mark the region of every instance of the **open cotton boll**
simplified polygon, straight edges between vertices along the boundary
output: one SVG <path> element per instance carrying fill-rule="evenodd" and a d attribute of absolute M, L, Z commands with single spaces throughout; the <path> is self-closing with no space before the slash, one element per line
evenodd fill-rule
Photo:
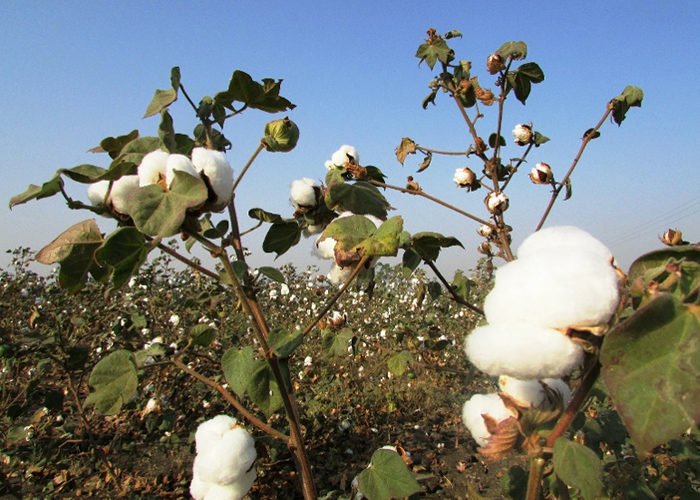
<path fill-rule="evenodd" d="M 226 485 L 238 481 L 252 466 L 257 456 L 254 440 L 246 430 L 240 427 L 236 427 L 224 433 L 221 439 L 217 442 L 209 444 L 206 448 L 197 451 L 193 468 L 194 472 L 205 482 Z"/>
<path fill-rule="evenodd" d="M 195 438 L 196 452 L 198 453 L 210 448 L 222 439 L 224 434 L 234 428 L 237 424 L 237 419 L 226 415 L 218 415 L 206 421 L 199 425 L 195 434 Z"/>
<path fill-rule="evenodd" d="M 211 210 L 216 211 L 220 211 L 224 209 L 231 199 L 233 188 L 233 169 L 226 158 L 223 153 L 205 148 L 194 148 L 192 152 L 192 162 L 196 170 L 207 178 L 211 189 L 216 198 L 211 206 Z"/>
<path fill-rule="evenodd" d="M 327 276 L 327 278 L 332 284 L 336 285 L 341 285 L 347 281 L 353 271 L 353 267 L 347 267 L 343 268 L 334 263 L 332 267 Z"/>
<path fill-rule="evenodd" d="M 550 389 L 559 393 L 562 397 L 564 404 L 567 404 L 571 396 L 571 391 L 568 385 L 562 379 L 546 378 L 540 381 L 534 379 L 526 380 L 522 380 L 505 375 L 499 376 L 499 387 L 501 391 L 514 398 L 519 405 L 524 406 L 540 407 L 546 399 L 546 394 L 543 383 Z"/>
<path fill-rule="evenodd" d="M 523 321 L 551 328 L 590 327 L 606 325 L 616 311 L 619 301 L 619 279 L 614 267 L 608 262 L 594 255 L 556 252 L 551 254 L 515 260 L 496 270 L 494 287 L 483 302 L 485 315 L 489 324 Z"/>
<path fill-rule="evenodd" d="M 142 187 L 149 185 L 158 183 L 165 179 L 166 175 L 166 166 L 169 155 L 167 152 L 160 150 L 156 150 L 144 156 L 138 168 L 139 185 Z"/>
<path fill-rule="evenodd" d="M 109 181 L 102 180 L 89 185 L 87 192 L 88 199 L 93 206 L 100 206 L 104 205 L 107 195 L 109 187 Z"/>
<path fill-rule="evenodd" d="M 199 174 L 195 168 L 191 160 L 187 156 L 179 154 L 170 154 L 167 160 L 165 177 L 168 188 L 170 188 L 175 177 L 174 171 L 181 171 L 200 179 Z"/>
<path fill-rule="evenodd" d="M 313 252 L 317 256 L 324 259 L 335 259 L 335 254 L 334 249 L 338 241 L 333 238 L 328 237 L 324 239 L 317 239 Z"/>
<path fill-rule="evenodd" d="M 318 204 L 317 199 L 316 188 L 318 187 L 315 181 L 309 178 L 303 178 L 292 181 L 290 192 L 290 201 L 296 210 L 313 208 Z"/>
<path fill-rule="evenodd" d="M 466 338 L 464 350 L 470 361 L 480 370 L 492 376 L 508 375 L 522 380 L 533 379 L 560 378 L 568 375 L 583 362 L 584 351 L 578 344 L 556 330 L 523 322 L 515 322 L 485 325 L 476 328 Z"/>
<path fill-rule="evenodd" d="M 342 145 L 339 150 L 334 153 L 331 158 L 332 164 L 339 167 L 343 167 L 350 161 L 357 165 L 360 165 L 359 155 L 354 147 L 347 145 Z"/>
<path fill-rule="evenodd" d="M 139 188 L 139 183 L 140 181 L 138 175 L 127 175 L 121 177 L 113 183 L 112 189 L 110 195 L 112 206 L 118 212 L 122 214 L 128 214 L 128 199 L 132 192 Z"/>
<path fill-rule="evenodd" d="M 536 232 L 527 237 L 521 244 L 517 251 L 517 255 L 519 259 L 532 257 L 553 252 L 582 253 L 590 253 L 597 256 L 606 261 L 610 261 L 612 254 L 606 246 L 587 232 L 574 226 L 553 226 Z"/>
<path fill-rule="evenodd" d="M 192 497 L 196 500 L 204 500 L 206 494 L 211 487 L 211 484 L 204 482 L 198 474 L 194 473 L 191 481 L 189 490 Z"/>
<path fill-rule="evenodd" d="M 477 394 L 473 396 L 463 405 L 462 414 L 462 419 L 464 424 L 469 430 L 472 436 L 481 447 L 488 445 L 490 434 L 487 429 L 484 420 L 483 415 L 488 415 L 498 422 L 505 420 L 510 417 L 517 417 L 517 414 L 512 410 L 506 408 L 502 400 L 497 393 L 490 394 Z"/>
<path fill-rule="evenodd" d="M 201 500 L 242 500 L 250 490 L 257 477 L 257 473 L 255 469 L 252 469 L 239 480 L 229 485 L 211 484 L 208 489 L 205 495 Z"/>

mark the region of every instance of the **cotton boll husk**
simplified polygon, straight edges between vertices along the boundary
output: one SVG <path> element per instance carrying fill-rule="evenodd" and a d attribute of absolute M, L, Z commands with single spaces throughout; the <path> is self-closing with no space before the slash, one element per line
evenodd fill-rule
<path fill-rule="evenodd" d="M 553 226 L 536 232 L 527 237 L 521 244 L 517 251 L 517 255 L 519 259 L 532 257 L 553 252 L 566 252 L 572 255 L 582 253 L 589 253 L 609 262 L 613 255 L 606 246 L 587 232 L 574 226 Z"/>
<path fill-rule="evenodd" d="M 138 169 L 139 184 L 141 187 L 157 183 L 166 176 L 166 167 L 169 154 L 161 150 L 156 150 L 144 156 Z"/>
<path fill-rule="evenodd" d="M 210 186 L 216 196 L 216 201 L 211 205 L 211 210 L 216 211 L 220 211 L 224 209 L 231 199 L 233 187 L 233 169 L 226 158 L 223 153 L 205 148 L 194 148 L 192 152 L 192 163 L 197 171 L 207 177 Z"/>
<path fill-rule="evenodd" d="M 257 477 L 257 471 L 253 468 L 236 482 L 228 485 L 211 484 L 203 500 L 242 500 L 250 490 Z"/>
<path fill-rule="evenodd" d="M 557 330 L 522 322 L 507 323 L 493 324 L 477 327 L 466 337 L 465 352 L 470 361 L 480 370 L 492 376 L 508 375 L 521 380 L 533 379 L 560 378 L 568 375 L 581 364 L 584 354 L 583 348 Z"/>
<path fill-rule="evenodd" d="M 88 187 L 87 192 L 88 199 L 93 206 L 100 206 L 104 205 L 105 199 L 107 195 L 109 187 L 109 181 L 104 180 L 92 184 Z"/>
<path fill-rule="evenodd" d="M 301 178 L 293 181 L 290 188 L 290 200 L 293 206 L 298 209 L 300 207 L 312 207 L 317 205 L 316 190 L 317 185 L 314 180 L 307 178 Z"/>
<path fill-rule="evenodd" d="M 187 156 L 180 154 L 170 154 L 167 160 L 166 167 L 166 183 L 169 189 L 170 188 L 175 177 L 174 171 L 182 171 L 196 178 L 200 178 L 199 174 L 195 168 L 191 160 Z"/>
<path fill-rule="evenodd" d="M 571 391 L 568 385 L 562 379 L 547 378 L 540 381 L 534 379 L 526 380 L 522 380 L 504 375 L 499 377 L 499 386 L 501 391 L 511 396 L 522 406 L 540 407 L 546 399 L 546 393 L 541 383 L 546 384 L 549 388 L 559 393 L 562 397 L 564 404 L 568 403 L 571 396 Z"/>
<path fill-rule="evenodd" d="M 190 493 L 195 500 L 204 500 L 207 493 L 211 486 L 211 484 L 204 482 L 198 474 L 194 473 L 189 489 Z"/>
<path fill-rule="evenodd" d="M 617 309 L 619 301 L 619 279 L 613 265 L 595 255 L 556 252 L 545 255 L 512 261 L 498 269 L 495 274 L 495 286 L 485 299 L 484 311 L 489 324 L 523 321 L 550 328 L 593 327 L 607 324 Z"/>
<path fill-rule="evenodd" d="M 487 429 L 482 415 L 487 414 L 497 421 L 500 422 L 510 417 L 517 417 L 516 413 L 512 410 L 506 408 L 501 398 L 495 393 L 490 394 L 477 394 L 473 396 L 463 405 L 462 414 L 462 419 L 464 424 L 469 430 L 472 436 L 477 442 L 482 447 L 487 445 L 490 434 Z"/>
<path fill-rule="evenodd" d="M 237 419 L 226 415 L 218 415 L 204 422 L 198 426 L 195 436 L 196 452 L 199 453 L 214 446 L 223 438 L 224 434 L 228 432 L 235 427 L 237 423 Z"/>
<path fill-rule="evenodd" d="M 219 441 L 198 452 L 195 458 L 193 469 L 204 482 L 226 485 L 236 482 L 251 468 L 257 456 L 254 440 L 246 430 L 239 426 L 225 433 Z"/>
<path fill-rule="evenodd" d="M 139 188 L 139 183 L 140 181 L 138 175 L 126 175 L 128 176 L 123 176 L 114 182 L 112 188 L 110 195 L 112 206 L 118 212 L 122 214 L 128 214 L 128 199 L 132 192 Z"/>
<path fill-rule="evenodd" d="M 334 153 L 331 158 L 331 162 L 335 165 L 341 167 L 346 165 L 349 160 L 349 156 L 353 158 L 356 165 L 360 165 L 359 155 L 354 147 L 347 145 L 343 145 L 339 150 Z"/>
<path fill-rule="evenodd" d="M 333 284 L 337 286 L 345 283 L 353 271 L 353 267 L 347 267 L 343 268 L 334 263 L 332 267 L 327 276 L 327 279 Z"/>

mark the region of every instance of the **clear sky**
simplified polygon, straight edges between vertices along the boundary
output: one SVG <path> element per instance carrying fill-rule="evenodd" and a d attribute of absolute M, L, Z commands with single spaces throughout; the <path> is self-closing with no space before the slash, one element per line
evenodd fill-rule
<path fill-rule="evenodd" d="M 107 157 L 86 152 L 104 137 L 122 135 L 138 127 L 142 135 L 156 135 L 158 118 L 140 119 L 156 88 L 168 88 L 170 68 L 180 65 L 183 85 L 195 100 L 225 89 L 232 71 L 239 68 L 255 78 L 283 79 L 282 94 L 298 106 L 288 114 L 302 129 L 298 147 L 289 154 L 263 154 L 239 188 L 236 201 L 244 229 L 254 224 L 245 215 L 253 206 L 290 216 L 289 183 L 298 177 L 324 178 L 324 161 L 344 143 L 357 147 L 363 164 L 381 167 L 391 184 L 403 185 L 421 159 L 412 155 L 402 169 L 393 152 L 404 135 L 429 148 L 464 151 L 471 139 L 455 106 L 442 94 L 426 112 L 420 107 L 433 72 L 413 56 L 427 29 L 460 30 L 465 37 L 449 41 L 460 59 L 470 59 L 483 87 L 491 87 L 492 79 L 485 70 L 485 58 L 505 41 L 525 40 L 529 48 L 528 60 L 540 64 L 547 80 L 534 87 L 526 107 L 509 98 L 506 109 L 504 158 L 516 157 L 523 151 L 513 145 L 510 130 L 518 123 L 529 123 L 552 140 L 529 156 L 530 164 L 547 161 L 561 178 L 578 150 L 582 133 L 601 118 L 607 102 L 630 84 L 644 88 L 644 107 L 632 109 L 621 127 L 608 122 L 585 154 L 573 178 L 573 199 L 556 205 L 547 225 L 572 224 L 586 229 L 606 243 L 626 268 L 638 254 L 660 247 L 657 237 L 667 228 L 681 228 L 687 240 L 700 240 L 700 197 L 697 156 L 700 67 L 700 3 L 693 1 L 652 2 L 595 0 L 587 2 L 542 1 L 538 2 L 311 1 L 269 2 L 235 1 L 62 2 L 0 1 L 0 168 L 4 179 L 0 186 L 0 268 L 10 262 L 5 250 L 22 245 L 38 250 L 73 223 L 92 217 L 88 212 L 70 212 L 58 196 L 7 209 L 9 198 L 51 178 L 55 170 L 87 163 L 108 166 Z M 474 266 L 479 239 L 475 223 L 415 197 L 388 191 L 387 196 L 410 232 L 431 230 L 458 237 L 467 249 L 447 252 L 438 263 L 448 271 Z M 485 218 L 484 190 L 468 195 L 451 182 L 455 167 L 482 168 L 475 159 L 435 157 L 431 168 L 415 177 L 425 191 Z M 514 227 L 515 245 L 534 229 L 549 199 L 548 188 L 531 184 L 524 170 L 507 189 L 512 203 L 505 220 Z M 281 116 L 249 110 L 227 124 L 225 131 L 235 148 L 226 155 L 239 170 L 256 147 L 266 122 Z M 311 240 L 276 261 L 268 254 L 252 260 L 254 265 L 292 262 L 327 264 L 310 258 Z M 183 99 L 172 106 L 176 131 L 190 134 L 197 122 Z M 264 230 L 245 241 L 258 256 Z M 82 199 L 85 187 L 77 184 L 69 193 Z M 114 228 L 107 219 L 97 220 L 105 233 Z"/>

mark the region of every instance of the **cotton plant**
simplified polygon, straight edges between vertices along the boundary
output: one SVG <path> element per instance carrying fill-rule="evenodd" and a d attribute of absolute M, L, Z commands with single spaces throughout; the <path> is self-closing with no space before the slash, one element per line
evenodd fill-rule
<path fill-rule="evenodd" d="M 239 424 L 235 418 L 225 415 L 219 415 L 200 424 L 195 434 L 196 455 L 193 465 L 193 476 L 190 486 L 190 493 L 195 500 L 242 500 L 250 490 L 257 477 L 257 472 L 254 465 L 257 455 L 254 438 Z"/>
<path fill-rule="evenodd" d="M 562 410 L 572 394 L 564 380 L 583 365 L 586 343 L 578 339 L 581 332 L 603 336 L 614 320 L 621 301 L 622 274 L 615 266 L 610 250 L 588 233 L 571 225 L 544 229 L 526 238 L 517 251 L 518 259 L 505 264 L 496 271 L 494 287 L 484 300 L 484 312 L 487 323 L 474 329 L 466 338 L 464 350 L 471 363 L 487 374 L 499 378 L 500 393 L 486 397 L 474 396 L 463 407 L 463 420 L 485 453 L 501 454 L 509 446 L 515 446 L 515 440 L 504 444 L 501 436 L 508 433 L 498 425 L 508 419 L 518 419 L 523 408 Z M 503 411 L 502 404 L 512 413 Z"/>

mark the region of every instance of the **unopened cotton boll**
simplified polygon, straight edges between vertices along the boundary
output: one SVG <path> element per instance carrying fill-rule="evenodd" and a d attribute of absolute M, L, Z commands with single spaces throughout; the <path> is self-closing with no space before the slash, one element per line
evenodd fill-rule
<path fill-rule="evenodd" d="M 498 422 L 505 420 L 511 417 L 517 417 L 516 413 L 505 406 L 501 398 L 495 393 L 483 395 L 481 394 L 474 395 L 463 405 L 462 414 L 462 419 L 464 424 L 469 430 L 472 436 L 482 448 L 488 444 L 490 435 L 485 424 L 483 415 L 488 415 Z"/>
<path fill-rule="evenodd" d="M 332 164 L 339 167 L 343 167 L 349 162 L 353 163 L 356 165 L 360 165 L 360 161 L 358 152 L 354 147 L 347 145 L 342 145 L 339 150 L 334 153 L 331 158 Z"/>
<path fill-rule="evenodd" d="M 111 190 L 110 197 L 113 209 L 122 214 L 128 214 L 128 199 L 132 192 L 139 188 L 140 181 L 138 175 L 126 175 L 128 176 L 123 176 L 114 182 Z"/>
<path fill-rule="evenodd" d="M 163 181 L 166 176 L 166 166 L 169 155 L 167 152 L 160 150 L 156 150 L 144 156 L 138 168 L 139 185 L 142 187 L 153 184 L 156 184 Z"/>
<path fill-rule="evenodd" d="M 522 380 L 505 375 L 499 376 L 499 386 L 500 390 L 515 399 L 518 404 L 522 406 L 541 407 L 547 398 L 543 384 L 553 391 L 558 392 L 561 396 L 565 406 L 571 398 L 571 391 L 568 385 L 562 379 L 546 378 L 540 381 L 534 379 L 526 380 Z"/>
<path fill-rule="evenodd" d="M 191 160 L 187 156 L 180 154 L 170 154 L 166 163 L 166 183 L 169 189 L 170 188 L 175 177 L 174 171 L 181 171 L 199 179 L 199 174 L 195 168 Z"/>
<path fill-rule="evenodd" d="M 219 442 L 211 443 L 200 451 L 198 447 L 194 463 L 193 470 L 204 482 L 225 485 L 234 483 L 240 479 L 249 471 L 257 457 L 254 440 L 250 434 L 242 427 L 236 427 L 224 433 Z"/>
<path fill-rule="evenodd" d="M 581 346 L 556 330 L 523 322 L 515 322 L 485 325 L 476 328 L 466 338 L 464 350 L 471 362 L 480 370 L 492 376 L 508 375 L 522 380 L 533 379 L 560 378 L 568 375 L 583 362 L 584 352 Z"/>
<path fill-rule="evenodd" d="M 553 226 L 536 232 L 527 237 L 521 244 L 517 251 L 517 255 L 519 259 L 539 256 L 554 252 L 566 252 L 572 254 L 590 253 L 598 256 L 605 261 L 610 261 L 612 254 L 606 246 L 586 231 L 574 226 Z"/>
<path fill-rule="evenodd" d="M 233 191 L 233 169 L 226 158 L 223 153 L 205 148 L 194 148 L 192 152 L 192 163 L 197 171 L 208 179 L 209 184 L 216 198 L 211 206 L 211 210 L 216 211 L 220 211 L 224 209 L 231 199 Z"/>
<path fill-rule="evenodd" d="M 484 301 L 485 316 L 490 324 L 524 321 L 549 328 L 593 327 L 606 325 L 616 311 L 620 300 L 618 274 L 610 263 L 596 255 L 588 253 L 572 255 L 568 252 L 559 251 L 520 259 L 508 263 L 496 270 L 494 287 Z"/>
<path fill-rule="evenodd" d="M 309 178 L 303 178 L 292 181 L 290 192 L 290 201 L 296 210 L 307 210 L 314 207 L 318 204 L 317 197 L 317 189 L 318 187 L 315 181 Z"/>

